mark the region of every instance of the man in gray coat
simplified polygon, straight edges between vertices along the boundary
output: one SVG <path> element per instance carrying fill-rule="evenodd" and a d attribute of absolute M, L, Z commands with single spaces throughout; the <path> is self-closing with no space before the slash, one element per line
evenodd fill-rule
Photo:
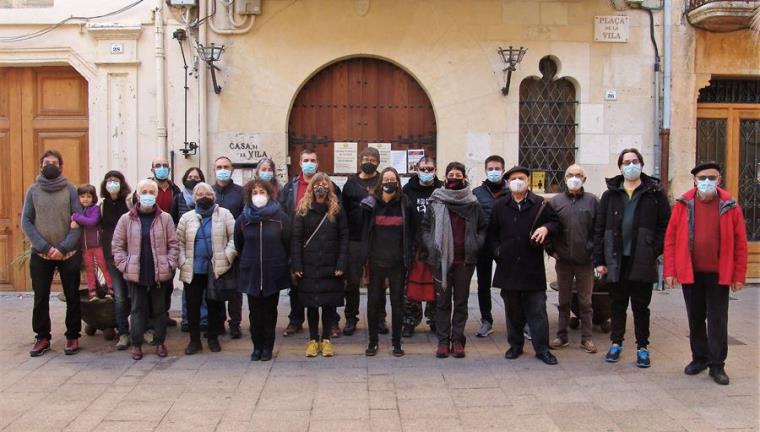
<path fill-rule="evenodd" d="M 55 271 L 58 270 L 67 304 L 65 323 L 66 325 L 64 354 L 69 355 L 78 353 L 81 327 L 81 318 L 79 294 L 81 255 L 78 248 L 81 228 L 72 228 L 71 217 L 75 212 L 82 212 L 76 187 L 63 176 L 63 157 L 57 150 L 47 150 L 40 159 L 41 173 L 27 191 L 24 202 L 22 217 L 22 229 L 32 245 L 30 260 L 30 272 L 34 294 L 33 319 L 33 329 L 36 334 L 36 341 L 30 353 L 32 357 L 40 356 L 50 349 L 51 331 L 51 322 L 49 312 L 49 302 L 51 285 Z"/>
<path fill-rule="evenodd" d="M 559 292 L 559 311 L 557 336 L 550 344 L 551 349 L 558 349 L 569 345 L 567 330 L 574 285 L 577 292 L 581 325 L 581 348 L 590 353 L 596 353 L 597 349 L 592 340 L 592 297 L 594 278 L 592 258 L 595 215 L 598 207 L 598 199 L 592 194 L 584 191 L 583 186 L 586 180 L 585 172 L 581 166 L 574 164 L 567 168 L 565 174 L 566 191 L 553 197 L 549 203 L 558 216 L 563 228 L 559 234 L 552 239 L 550 247 L 552 256 L 556 259 L 556 270 Z"/>

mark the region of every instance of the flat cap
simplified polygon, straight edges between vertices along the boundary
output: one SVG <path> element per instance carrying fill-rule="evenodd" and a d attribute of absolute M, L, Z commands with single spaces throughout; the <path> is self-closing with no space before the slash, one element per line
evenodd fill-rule
<path fill-rule="evenodd" d="M 514 166 L 508 170 L 504 175 L 505 180 L 509 178 L 513 173 L 519 173 L 517 172 L 524 173 L 526 176 L 530 176 L 530 171 L 528 168 L 521 166 Z"/>
<path fill-rule="evenodd" d="M 721 168 L 720 164 L 714 161 L 706 161 L 698 164 L 691 170 L 691 175 L 695 175 L 699 172 L 706 169 L 714 169 L 718 170 L 719 174 L 721 172 Z"/>

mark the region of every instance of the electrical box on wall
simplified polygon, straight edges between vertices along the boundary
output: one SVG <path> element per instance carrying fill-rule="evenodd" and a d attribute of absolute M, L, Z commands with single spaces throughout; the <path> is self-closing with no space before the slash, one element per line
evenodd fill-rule
<path fill-rule="evenodd" d="M 199 0 L 166 0 L 167 5 L 171 6 L 184 7 L 197 7 L 198 1 Z"/>
<path fill-rule="evenodd" d="M 235 0 L 235 10 L 238 14 L 243 15 L 260 15 L 262 12 L 262 4 L 261 0 Z"/>

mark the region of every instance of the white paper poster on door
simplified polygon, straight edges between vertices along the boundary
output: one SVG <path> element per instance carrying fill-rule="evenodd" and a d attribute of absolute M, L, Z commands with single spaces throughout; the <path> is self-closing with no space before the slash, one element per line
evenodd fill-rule
<path fill-rule="evenodd" d="M 374 147 L 379 151 L 380 155 L 380 159 L 379 163 L 378 170 L 382 170 L 386 167 L 391 166 L 391 143 L 369 143 L 367 147 Z"/>
<path fill-rule="evenodd" d="M 410 173 L 416 171 L 416 165 L 422 157 L 426 154 L 424 149 L 410 149 L 407 151 L 408 171 Z"/>
<path fill-rule="evenodd" d="M 391 166 L 396 169 L 399 174 L 407 174 L 407 150 L 391 150 Z"/>
<path fill-rule="evenodd" d="M 356 173 L 357 155 L 357 142 L 335 142 L 334 144 L 333 173 Z"/>

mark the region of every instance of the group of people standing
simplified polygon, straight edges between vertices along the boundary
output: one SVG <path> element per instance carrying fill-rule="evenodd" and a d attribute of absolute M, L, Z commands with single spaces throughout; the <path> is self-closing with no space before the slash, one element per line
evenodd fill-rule
<path fill-rule="evenodd" d="M 411 337 L 424 316 L 438 340 L 435 356 L 464 358 L 470 282 L 476 270 L 481 324 L 476 336 L 485 337 L 493 332 L 491 287 L 499 288 L 506 308 L 508 341 L 507 360 L 522 356 L 528 331 L 535 356 L 548 365 L 558 364 L 552 352 L 569 345 L 567 330 L 572 294 L 578 294 L 582 349 L 593 354 L 591 297 L 596 277 L 606 277 L 611 303 L 611 344 L 604 359 L 615 363 L 621 358 L 629 301 L 633 310 L 637 367 L 649 368 L 649 305 L 658 275 L 658 257 L 664 254 L 664 278 L 669 287 L 682 283 L 689 322 L 693 359 L 684 371 L 691 376 L 708 368 L 715 381 L 726 385 L 728 291 L 744 287 L 747 257 L 746 231 L 740 207 L 720 185 L 720 165 L 703 162 L 692 170 L 695 187 L 677 199 L 673 213 L 658 180 L 643 173 L 644 159 L 637 149 L 624 149 L 617 160 L 621 174 L 609 179 L 601 199 L 584 190 L 585 172 L 578 164 L 566 168 L 564 191 L 547 200 L 529 190 L 530 170 L 518 165 L 507 170 L 503 157 L 491 155 L 484 162 L 486 181 L 472 189 L 464 164 L 452 161 L 445 167 L 443 180 L 437 179 L 435 160 L 425 156 L 417 162 L 416 173 L 403 187 L 398 172 L 391 167 L 378 171 L 381 155 L 371 146 L 359 154 L 360 171 L 348 179 L 342 191 L 320 168 L 316 152 L 306 149 L 299 156 L 300 174 L 281 187 L 273 160 L 263 158 L 257 165 L 254 179 L 242 187 L 232 182 L 232 162 L 224 156 L 215 160 L 215 184 L 207 184 L 201 168 L 190 168 L 182 178 L 183 190 L 169 180 L 169 163 L 160 157 L 152 162 L 153 178 L 140 181 L 134 194 L 119 171 L 107 172 L 101 186 L 101 205 L 93 186 L 74 187 L 63 177 L 61 153 L 49 149 L 40 160 L 41 175 L 28 191 L 24 205 L 23 229 L 32 243 L 31 270 L 35 299 L 33 326 L 38 338 L 30 354 L 38 357 L 50 348 L 49 290 L 54 270 L 59 270 L 67 303 L 65 354 L 77 353 L 80 328 L 79 267 L 84 256 L 89 275 L 100 265 L 106 275 L 106 296 L 113 296 L 119 336 L 118 349 L 130 348 L 133 359 L 140 360 L 146 335 L 160 356 L 166 356 L 165 336 L 175 270 L 183 284 L 183 325 L 190 334 L 186 355 L 202 351 L 201 336 L 204 332 L 209 350 L 218 352 L 228 313 L 230 337 L 239 338 L 243 293 L 248 299 L 254 362 L 272 359 L 280 291 L 290 289 L 290 314 L 284 337 L 299 333 L 307 322 L 309 335 L 305 356 L 334 356 L 334 338 L 355 334 L 359 315 L 359 286 L 367 279 L 367 356 L 378 355 L 380 334 L 390 333 L 393 356 L 404 356 L 402 338 Z M 436 301 L 424 305 L 407 297 L 407 277 L 412 264 L 422 262 L 431 270 Z M 555 258 L 559 292 L 557 337 L 550 341 L 546 301 L 545 253 Z M 88 276 L 89 301 L 98 301 L 94 277 Z M 390 292 L 391 326 L 386 325 L 386 290 Z M 344 329 L 340 329 L 338 308 L 344 306 Z"/>

